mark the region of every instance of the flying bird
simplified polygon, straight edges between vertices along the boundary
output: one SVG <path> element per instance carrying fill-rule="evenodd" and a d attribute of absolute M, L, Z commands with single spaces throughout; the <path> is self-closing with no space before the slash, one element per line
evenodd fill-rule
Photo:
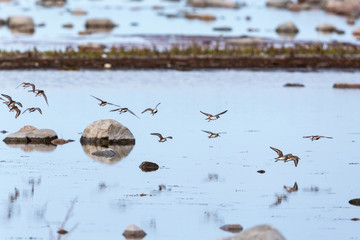
<path fill-rule="evenodd" d="M 325 138 L 332 139 L 332 137 L 321 136 L 317 135 L 312 135 L 310 136 L 303 136 L 303 138 L 309 138 L 312 140 L 310 141 L 319 140 L 321 138 Z"/>
<path fill-rule="evenodd" d="M 166 137 L 164 137 L 159 133 L 151 133 L 151 135 L 154 135 L 159 137 L 159 142 L 164 142 L 168 140 L 166 139 L 174 139 L 170 136 Z"/>
<path fill-rule="evenodd" d="M 31 83 L 24 82 L 22 83 L 18 86 L 16 88 L 20 87 L 22 85 L 25 90 L 27 87 L 31 87 L 33 89 L 28 91 L 31 92 L 35 92 L 35 85 Z"/>
<path fill-rule="evenodd" d="M 113 104 L 103 100 L 92 95 L 89 96 L 91 96 L 99 101 L 100 101 L 99 106 L 113 105 L 114 106 L 121 107 L 119 105 Z"/>
<path fill-rule="evenodd" d="M 43 96 L 47 104 L 48 105 L 49 105 L 48 102 L 47 97 L 44 91 L 45 90 L 38 90 L 38 89 L 34 91 L 36 94 L 35 96 Z"/>
<path fill-rule="evenodd" d="M 220 115 L 224 114 L 229 110 L 226 110 L 218 114 L 214 115 L 200 111 L 201 113 L 207 116 L 208 117 L 204 120 L 208 120 L 209 123 L 211 120 L 215 120 L 220 118 Z"/>
<path fill-rule="evenodd" d="M 278 157 L 274 158 L 277 160 L 274 162 L 281 161 L 287 162 L 290 161 L 294 161 L 295 167 L 297 167 L 298 163 L 300 158 L 297 156 L 290 154 L 283 155 L 283 152 L 281 150 L 271 147 L 269 147 L 273 150 L 278 154 Z"/>
<path fill-rule="evenodd" d="M 204 132 L 209 134 L 208 138 L 215 138 L 220 137 L 220 134 L 226 134 L 226 132 L 222 132 L 216 133 L 209 131 L 201 130 Z"/>
<path fill-rule="evenodd" d="M 159 102 L 155 107 L 154 109 L 150 108 L 145 109 L 142 113 L 142 114 L 148 111 L 150 111 L 150 114 L 154 115 L 158 112 L 157 108 L 160 104 Z"/>
<path fill-rule="evenodd" d="M 11 105 L 10 111 L 15 111 L 16 112 L 15 119 L 18 118 L 21 113 L 21 112 L 20 108 L 19 110 L 17 106 L 13 105 L 12 107 Z"/>
<path fill-rule="evenodd" d="M 284 189 L 289 193 L 295 192 L 298 191 L 298 187 L 297 182 L 295 182 L 293 187 L 290 187 L 284 186 Z"/>
<path fill-rule="evenodd" d="M 130 113 L 136 117 L 139 118 L 136 114 L 129 109 L 127 108 L 119 108 L 111 110 L 110 111 L 110 112 L 114 112 L 118 111 L 120 114 L 123 113 L 129 112 Z"/>
<path fill-rule="evenodd" d="M 277 195 L 276 198 L 277 198 L 276 202 L 271 205 L 272 206 L 276 206 L 282 203 L 283 200 L 287 200 L 287 196 L 283 194 L 281 195 Z"/>
<path fill-rule="evenodd" d="M 37 108 L 31 107 L 33 108 L 28 108 L 25 110 L 24 110 L 22 114 L 23 114 L 27 111 L 31 112 L 29 113 L 37 111 L 41 114 L 42 114 L 42 110 L 40 108 L 36 107 Z"/>
<path fill-rule="evenodd" d="M 6 101 L 3 99 L 1 99 L 5 101 L 4 104 L 5 104 L 10 108 L 16 104 L 21 107 L 23 107 L 23 105 L 19 102 L 13 100 L 10 96 L 5 94 L 1 94 L 2 96 L 8 99 L 8 101 Z"/>

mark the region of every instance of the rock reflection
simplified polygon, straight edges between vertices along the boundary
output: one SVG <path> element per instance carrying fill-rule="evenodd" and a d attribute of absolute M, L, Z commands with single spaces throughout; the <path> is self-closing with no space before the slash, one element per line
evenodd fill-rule
<path fill-rule="evenodd" d="M 55 150 L 56 148 L 56 146 L 51 144 L 8 144 L 6 145 L 12 148 L 20 148 L 22 151 L 27 152 L 39 151 L 40 152 L 51 152 Z"/>
<path fill-rule="evenodd" d="M 87 156 L 97 161 L 108 164 L 114 164 L 118 162 L 128 155 L 132 150 L 134 146 L 135 145 L 113 145 L 105 146 L 91 145 L 85 144 L 83 145 L 82 146 L 84 151 Z M 96 156 L 91 153 L 93 153 L 97 151 L 104 150 L 109 149 L 113 150 L 116 154 L 115 156 L 111 157 L 106 157 Z"/>

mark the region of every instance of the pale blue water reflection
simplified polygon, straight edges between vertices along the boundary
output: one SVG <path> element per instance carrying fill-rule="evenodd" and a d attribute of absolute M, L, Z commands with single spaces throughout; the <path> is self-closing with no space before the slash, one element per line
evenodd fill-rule
<path fill-rule="evenodd" d="M 21 115 L 17 120 L 3 105 L 0 109 L 1 119 L 0 129 L 12 132 L 28 124 L 41 128 L 52 128 L 64 139 L 73 139 L 77 141 L 57 148 L 51 152 L 27 152 L 0 143 L 0 235 L 3 239 L 18 238 L 33 238 L 48 239 L 50 228 L 55 233 L 63 220 L 72 200 L 78 199 L 71 217 L 65 228 L 79 224 L 68 239 L 119 239 L 126 225 L 135 223 L 149 233 L 145 239 L 212 239 L 232 235 L 219 229 L 223 224 L 240 223 L 246 228 L 267 222 L 275 226 L 289 239 L 337 238 L 342 239 L 357 239 L 360 234 L 358 223 L 349 220 L 360 215 L 360 208 L 348 204 L 349 199 L 358 198 L 360 194 L 356 185 L 360 164 L 358 153 L 360 137 L 358 103 L 360 99 L 360 90 L 334 90 L 331 85 L 337 81 L 357 82 L 358 72 L 301 72 L 208 71 L 167 71 L 0 71 L 1 91 L 24 103 L 24 107 L 38 106 L 43 109 L 43 116 L 35 113 Z M 128 156 L 111 166 L 94 160 L 86 155 L 78 140 L 87 125 L 97 119 L 117 119 L 132 131 L 136 139 L 136 144 Z M 110 113 L 111 107 L 99 107 L 90 94 L 134 111 L 141 119 L 128 114 Z M 275 153 L 269 145 L 302 157 L 296 169 L 292 163 L 274 162 Z M 24 81 L 32 82 L 47 93 L 50 107 L 42 99 L 16 86 Z M 270 207 L 276 200 L 275 194 L 285 194 L 284 185 L 292 186 L 296 180 L 300 191 L 291 194 L 278 206 Z M 161 168 L 156 172 L 144 173 L 137 167 L 144 161 L 156 162 Z M 200 112 L 218 113 L 226 109 L 229 111 L 216 121 L 208 123 Z M 160 132 L 175 138 L 160 144 L 156 136 L 151 136 L 150 132 Z M 158 115 L 140 114 L 145 108 L 153 106 L 160 102 Z M 313 134 L 335 137 L 312 142 L 301 137 Z M 209 139 L 202 130 L 227 133 L 216 139 Z M 10 205 L 9 198 L 15 187 L 20 190 L 20 197 Z M 306 88 L 283 88 L 286 82 L 304 83 Z M 42 182 L 35 184 L 32 195 L 29 179 Z M 159 192 L 157 187 L 164 183 L 166 190 Z M 256 173 L 263 168 L 266 174 Z M 11 206 L 11 218 L 7 218 Z M 312 186 L 320 191 L 311 191 Z"/>

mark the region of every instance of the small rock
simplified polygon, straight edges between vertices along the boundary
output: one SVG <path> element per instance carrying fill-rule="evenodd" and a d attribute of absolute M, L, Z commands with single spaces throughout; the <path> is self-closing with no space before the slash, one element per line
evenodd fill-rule
<path fill-rule="evenodd" d="M 261 174 L 264 174 L 265 172 L 265 170 L 258 170 L 257 172 Z"/>
<path fill-rule="evenodd" d="M 201 14 L 191 13 L 185 12 L 184 16 L 186 17 L 184 18 L 191 19 L 198 19 L 204 21 L 212 21 L 216 20 L 216 17 L 214 15 L 208 14 Z"/>
<path fill-rule="evenodd" d="M 73 24 L 69 23 L 70 24 L 63 24 L 62 27 L 65 28 L 73 28 Z"/>
<path fill-rule="evenodd" d="M 287 9 L 294 12 L 297 12 L 302 10 L 302 6 L 300 4 L 296 3 L 290 3 L 287 5 Z"/>
<path fill-rule="evenodd" d="M 352 83 L 338 82 L 340 83 L 335 83 L 333 86 L 333 88 L 346 89 L 360 89 L 360 84 L 358 83 Z"/>
<path fill-rule="evenodd" d="M 113 66 L 109 63 L 105 63 L 104 66 L 105 69 L 109 69 Z"/>
<path fill-rule="evenodd" d="M 268 240 L 285 240 L 285 239 L 279 231 L 273 227 L 269 225 L 260 225 L 251 228 L 232 237 L 225 238 L 219 239 L 218 240 Z"/>
<path fill-rule="evenodd" d="M 89 19 L 87 20 L 85 25 L 86 29 L 97 29 L 95 28 L 104 29 L 109 29 L 116 27 L 117 25 L 113 23 L 110 19 L 100 19 L 97 18 L 93 19 Z"/>
<path fill-rule="evenodd" d="M 292 0 L 269 0 L 266 2 L 266 6 L 268 7 L 281 8 L 286 8 L 289 3 L 290 5 L 291 1 Z"/>
<path fill-rule="evenodd" d="M 316 27 L 316 31 L 326 33 L 334 33 L 334 32 L 339 34 L 343 34 L 345 32 L 343 31 L 338 29 L 334 26 L 330 24 L 324 23 L 326 24 L 321 24 Z"/>
<path fill-rule="evenodd" d="M 193 7 L 199 7 L 203 8 L 207 7 L 222 8 L 236 8 L 234 9 L 240 8 L 240 4 L 227 0 L 187 0 L 187 4 L 192 6 Z"/>
<path fill-rule="evenodd" d="M 246 19 L 245 17 L 246 21 L 250 21 L 251 20 L 251 16 L 246 16 Z"/>
<path fill-rule="evenodd" d="M 86 44 L 82 44 L 78 46 L 78 49 L 81 51 L 104 51 L 104 50 L 106 47 L 106 45 L 93 43 L 90 43 Z"/>
<path fill-rule="evenodd" d="M 57 139 L 57 135 L 55 131 L 48 129 L 38 129 L 32 126 L 28 125 L 26 125 L 18 131 L 14 133 L 8 135 L 3 141 L 7 144 L 16 144 L 27 143 L 50 144 L 52 140 Z"/>
<path fill-rule="evenodd" d="M 124 232 L 123 235 L 125 238 L 140 238 L 140 239 L 145 237 L 146 235 L 146 234 L 142 229 L 137 226 L 133 224 L 127 227 Z"/>
<path fill-rule="evenodd" d="M 355 38 L 360 39 L 360 28 L 355 28 L 357 29 L 354 29 L 352 33 Z"/>
<path fill-rule="evenodd" d="M 244 37 L 240 38 L 234 38 L 226 40 L 226 45 L 241 46 L 245 46 L 260 45 L 265 43 L 265 41 L 264 40 L 260 38 L 247 37 Z"/>
<path fill-rule="evenodd" d="M 352 218 L 351 221 L 359 221 L 360 219 L 360 218 Z"/>
<path fill-rule="evenodd" d="M 213 30 L 216 31 L 232 31 L 232 28 L 230 27 L 214 27 Z"/>
<path fill-rule="evenodd" d="M 350 204 L 356 206 L 360 206 L 360 198 L 356 198 L 358 199 L 353 199 L 349 201 Z"/>
<path fill-rule="evenodd" d="M 348 18 L 347 20 L 347 24 L 350 25 L 354 25 L 355 23 L 355 19 L 353 18 Z"/>
<path fill-rule="evenodd" d="M 4 134 L 8 132 L 9 131 L 3 130 L 1 130 L 0 133 Z"/>
<path fill-rule="evenodd" d="M 298 28 L 296 26 L 293 22 L 286 22 L 282 24 L 281 24 L 276 28 L 276 32 L 279 33 L 286 33 L 295 34 L 299 32 Z"/>
<path fill-rule="evenodd" d="M 305 87 L 304 84 L 294 83 L 287 83 L 283 86 L 286 87 Z"/>
<path fill-rule="evenodd" d="M 55 139 L 51 141 L 51 144 L 56 145 L 62 145 L 66 144 L 70 142 L 74 142 L 74 140 L 68 139 L 69 140 L 59 139 Z"/>
<path fill-rule="evenodd" d="M 70 11 L 72 15 L 86 15 L 87 13 L 85 10 L 81 9 L 75 9 Z"/>
<path fill-rule="evenodd" d="M 91 153 L 93 155 L 99 157 L 112 158 L 116 156 L 116 152 L 114 150 L 110 149 L 105 149 L 103 150 L 99 150 L 95 152 Z"/>
<path fill-rule="evenodd" d="M 155 171 L 159 169 L 159 167 L 156 163 L 144 161 L 144 163 L 143 161 L 139 167 L 142 171 L 147 172 Z"/>
<path fill-rule="evenodd" d="M 220 227 L 220 229 L 233 233 L 238 233 L 242 231 L 243 229 L 243 227 L 239 224 L 226 224 L 228 225 L 224 225 Z"/>

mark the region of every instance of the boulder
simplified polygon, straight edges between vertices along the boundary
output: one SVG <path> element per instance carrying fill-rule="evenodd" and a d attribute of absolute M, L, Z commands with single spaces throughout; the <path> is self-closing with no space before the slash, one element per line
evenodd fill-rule
<path fill-rule="evenodd" d="M 129 129 L 118 122 L 109 118 L 108 120 L 99 120 L 94 122 L 87 126 L 83 132 L 82 136 L 80 140 L 81 144 L 109 145 L 111 144 L 130 145 L 135 145 L 135 139 L 133 135 Z"/>
<path fill-rule="evenodd" d="M 351 83 L 341 82 L 337 82 L 339 83 L 335 83 L 333 86 L 333 88 L 346 89 L 360 89 L 360 83 Z"/>
<path fill-rule="evenodd" d="M 37 144 L 50 144 L 52 140 L 57 139 L 58 137 L 55 131 L 48 129 L 38 129 L 35 127 L 28 125 L 26 125 L 18 131 L 14 133 L 9 134 L 3 141 L 7 144 L 24 144 L 28 143 Z"/>
<path fill-rule="evenodd" d="M 260 225 L 251 228 L 247 230 L 232 237 L 225 238 L 219 239 L 218 240 L 269 240 L 285 240 L 285 239 L 279 231 L 273 227 L 269 225 Z"/>
<path fill-rule="evenodd" d="M 276 29 L 277 34 L 278 33 L 282 33 L 295 34 L 299 32 L 299 30 L 294 23 L 289 21 L 279 25 Z"/>
<path fill-rule="evenodd" d="M 105 19 L 96 18 L 92 19 L 88 19 L 85 24 L 86 29 L 111 29 L 117 26 L 117 25 L 113 23 L 110 19 Z"/>
<path fill-rule="evenodd" d="M 324 23 L 326 24 L 321 24 L 316 27 L 316 31 L 324 33 L 335 33 L 333 32 L 340 34 L 344 33 L 344 31 L 338 29 L 334 26 L 330 24 Z"/>
<path fill-rule="evenodd" d="M 123 235 L 126 239 L 131 239 L 133 238 L 138 239 L 142 239 L 146 234 L 142 229 L 137 226 L 133 224 L 127 227 L 124 232 Z"/>
<path fill-rule="evenodd" d="M 142 171 L 147 172 L 155 171 L 159 169 L 159 168 L 158 164 L 151 162 L 149 162 L 145 161 L 144 163 L 143 161 L 139 167 Z"/>
<path fill-rule="evenodd" d="M 291 0 L 269 0 L 266 2 L 266 6 L 268 7 L 281 8 L 286 8 L 288 4 L 292 3 Z"/>
<path fill-rule="evenodd" d="M 332 12 L 336 14 L 343 15 L 351 16 L 356 15 L 360 13 L 360 1 L 356 0 L 327 0 L 325 6 L 325 10 L 329 12 Z"/>
<path fill-rule="evenodd" d="M 35 29 L 35 27 L 34 22 L 32 18 L 27 16 L 10 16 L 12 17 L 8 17 L 7 22 L 8 27 L 16 32 L 26 33 L 30 33 L 30 34 L 34 33 Z"/>
<path fill-rule="evenodd" d="M 241 38 L 237 38 L 227 39 L 226 41 L 226 45 L 239 46 L 245 46 L 260 45 L 266 43 L 265 40 L 261 39 L 262 38 L 247 37 L 243 37 Z"/>
<path fill-rule="evenodd" d="M 187 4 L 192 6 L 193 7 L 199 7 L 203 8 L 205 7 L 224 8 L 240 8 L 240 6 L 238 3 L 227 0 L 187 0 Z"/>

